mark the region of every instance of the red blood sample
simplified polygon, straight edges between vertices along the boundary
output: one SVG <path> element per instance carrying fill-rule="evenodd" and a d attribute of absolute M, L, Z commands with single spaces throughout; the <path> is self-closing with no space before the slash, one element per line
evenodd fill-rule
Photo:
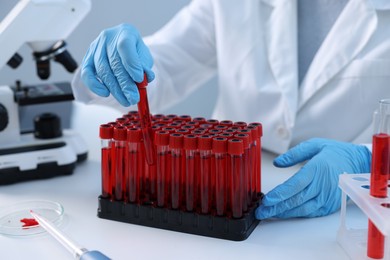
<path fill-rule="evenodd" d="M 170 182 L 170 171 L 169 164 L 170 166 L 169 147 L 169 132 L 165 131 L 157 131 L 155 134 L 155 141 L 157 153 L 157 170 L 156 174 L 157 192 L 157 205 L 160 207 L 166 207 L 168 199 L 168 193 Z"/>
<path fill-rule="evenodd" d="M 24 223 L 22 227 L 24 229 L 35 226 L 37 226 L 40 224 L 33 218 L 24 218 L 19 221 L 23 223 Z"/>
<path fill-rule="evenodd" d="M 232 217 L 235 218 L 242 218 L 242 201 L 243 203 L 242 194 L 242 190 L 243 183 L 242 179 L 243 165 L 243 155 L 244 151 L 243 146 L 243 141 L 239 139 L 230 139 L 228 142 L 228 153 L 230 156 L 230 162 L 231 164 L 230 168 L 229 177 L 231 184 L 230 200 L 231 205 Z"/>
<path fill-rule="evenodd" d="M 155 164 L 155 155 L 156 157 L 153 136 L 153 132 L 151 126 L 151 116 L 149 111 L 149 107 L 146 87 L 148 83 L 147 82 L 146 74 L 144 74 L 144 78 L 143 82 L 137 84 L 138 89 L 140 96 L 140 100 L 137 105 L 138 107 L 138 113 L 140 117 L 141 129 L 142 129 L 144 146 L 145 146 L 145 155 L 147 163 L 151 165 Z"/>
<path fill-rule="evenodd" d="M 112 195 L 111 173 L 112 163 L 112 153 L 111 155 L 113 140 L 112 142 L 113 130 L 113 126 L 108 124 L 104 124 L 100 126 L 99 135 L 101 139 L 101 182 L 102 189 L 101 187 L 102 196 L 109 199 Z"/>
<path fill-rule="evenodd" d="M 177 209 L 180 207 L 182 199 L 182 182 L 181 178 L 183 157 L 182 151 L 183 145 L 183 135 L 176 133 L 172 133 L 170 136 L 170 144 L 169 142 L 171 153 L 171 205 L 173 209 Z"/>
<path fill-rule="evenodd" d="M 372 164 L 372 171 L 370 181 L 370 195 L 374 197 L 383 198 L 387 198 L 387 189 L 388 177 L 390 173 L 390 135 L 381 133 L 373 136 Z M 379 259 L 383 258 L 384 254 L 384 236 L 369 219 L 368 232 L 367 251 L 367 255 L 372 258 Z"/>
<path fill-rule="evenodd" d="M 226 214 L 227 204 L 227 185 L 226 181 L 227 177 L 227 138 L 219 137 L 215 137 L 213 140 L 213 153 L 215 157 L 215 203 L 216 211 L 217 215 L 222 216 Z"/>
<path fill-rule="evenodd" d="M 185 135 L 184 138 L 185 161 L 185 202 L 187 211 L 193 211 L 195 207 L 196 190 L 195 169 L 195 159 L 197 147 L 197 136 L 193 135 Z"/>
<path fill-rule="evenodd" d="M 142 152 L 142 145 L 141 147 L 142 139 L 142 133 L 140 128 L 134 128 L 130 129 L 127 129 L 128 153 L 127 162 L 126 169 L 127 167 L 126 174 L 126 200 L 132 203 L 136 203 L 140 202 L 140 191 L 141 187 L 140 186 L 144 163 L 144 160 Z"/>
<path fill-rule="evenodd" d="M 212 178 L 211 156 L 212 148 L 212 139 L 209 135 L 204 135 L 199 137 L 198 142 L 198 147 L 200 155 L 200 197 L 201 213 L 206 214 L 210 213 L 212 202 L 212 187 L 213 183 Z"/>

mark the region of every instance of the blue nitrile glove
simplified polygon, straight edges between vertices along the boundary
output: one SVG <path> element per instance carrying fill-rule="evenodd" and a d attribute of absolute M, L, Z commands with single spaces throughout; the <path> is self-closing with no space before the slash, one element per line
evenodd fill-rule
<path fill-rule="evenodd" d="M 144 43 L 138 31 L 132 26 L 128 24 L 122 24 L 115 27 L 104 30 L 91 44 L 82 62 L 81 71 L 81 77 L 83 82 L 91 91 L 100 96 L 107 97 L 111 93 L 118 102 L 124 106 L 129 106 L 138 103 L 139 99 L 139 94 L 135 82 L 143 82 L 145 72 L 149 83 L 154 79 L 154 74 L 151 69 L 153 65 L 153 59 L 147 47 Z"/>
<path fill-rule="evenodd" d="M 315 138 L 304 142 L 294 147 L 285 153 L 275 158 L 274 165 L 278 167 L 287 167 L 307 161 L 305 165 L 293 176 L 282 184 L 278 186 L 265 195 L 260 206 L 256 211 L 256 218 L 261 219 L 266 219 L 272 217 L 282 218 L 303 217 L 316 217 L 328 215 L 338 210 L 341 204 L 341 191 L 338 185 L 339 174 L 345 173 L 363 173 L 370 172 L 371 160 L 371 152 L 365 146 L 325 139 Z"/>

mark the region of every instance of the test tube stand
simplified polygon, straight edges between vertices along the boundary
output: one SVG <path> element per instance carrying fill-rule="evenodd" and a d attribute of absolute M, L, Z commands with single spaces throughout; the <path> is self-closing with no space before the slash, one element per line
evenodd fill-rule
<path fill-rule="evenodd" d="M 211 215 L 212 214 L 200 214 L 196 212 L 189 212 L 182 210 L 177 210 L 166 208 L 162 208 L 150 205 L 126 203 L 122 201 L 115 201 L 101 197 L 100 195 L 99 200 L 98 217 L 105 219 L 151 227 L 180 232 L 217 238 L 235 241 L 242 241 L 247 239 L 260 221 L 255 218 L 255 211 L 261 200 L 261 195 L 258 202 L 248 209 L 248 212 L 244 213 L 242 218 L 236 219 L 228 217 Z"/>
<path fill-rule="evenodd" d="M 350 257 L 350 258 L 355 260 L 372 259 L 367 256 L 367 224 L 366 228 L 359 229 L 347 227 L 346 219 L 347 197 L 348 196 L 376 226 L 382 233 L 385 237 L 385 245 L 384 260 L 390 260 L 390 198 L 375 198 L 370 195 L 369 184 L 370 186 L 370 174 L 366 173 L 361 174 L 340 174 L 339 185 L 342 191 L 342 197 L 340 225 L 337 236 L 337 241 Z"/>

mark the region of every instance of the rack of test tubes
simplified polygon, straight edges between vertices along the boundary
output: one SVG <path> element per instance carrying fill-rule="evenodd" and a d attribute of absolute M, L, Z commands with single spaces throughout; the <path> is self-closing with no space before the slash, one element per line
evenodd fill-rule
<path fill-rule="evenodd" d="M 390 197 L 378 198 L 374 197 L 369 194 L 370 182 L 370 173 L 361 174 L 344 174 L 340 175 L 339 185 L 342 190 L 342 199 L 340 225 L 337 236 L 337 241 L 350 257 L 352 259 L 360 260 L 367 259 L 379 259 L 390 260 L 390 227 L 389 223 L 390 215 Z M 347 207 L 347 197 L 357 205 L 369 220 L 370 224 L 375 226 L 378 230 L 376 235 L 369 231 L 367 226 L 363 227 L 353 222 L 353 218 L 348 216 Z M 380 240 L 369 244 L 369 240 Z M 370 254 L 378 257 L 369 257 Z M 368 252 L 369 248 L 371 252 Z"/>
<path fill-rule="evenodd" d="M 262 127 L 261 123 L 233 122 L 229 120 L 220 121 L 201 117 L 192 117 L 188 115 L 158 114 L 148 116 L 150 131 L 144 128 L 142 116 L 138 110 L 129 112 L 113 122 L 100 125 L 102 190 L 99 199 L 98 216 L 101 218 L 193 234 L 237 241 L 245 240 L 260 222 L 255 217 L 255 210 L 261 201 L 261 147 Z"/>
<path fill-rule="evenodd" d="M 390 173 L 390 99 L 384 99 L 379 101 L 379 108 L 374 114 L 374 133 L 372 137 L 372 149 L 371 174 L 351 175 L 342 175 L 339 181 L 339 185 L 343 192 L 340 230 L 338 236 L 339 243 L 343 246 L 353 259 L 390 259 L 390 243 L 389 239 L 390 235 L 390 200 L 388 196 Z M 368 218 L 368 226 L 359 235 L 359 230 L 346 229 L 346 197 L 347 195 L 355 202 Z"/>

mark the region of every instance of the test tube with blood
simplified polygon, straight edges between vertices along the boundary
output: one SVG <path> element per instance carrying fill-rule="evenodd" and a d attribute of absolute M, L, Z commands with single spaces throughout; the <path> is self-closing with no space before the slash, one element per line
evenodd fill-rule
<path fill-rule="evenodd" d="M 145 150 L 145 155 L 147 163 L 151 165 L 155 164 L 155 159 L 156 155 L 155 150 L 153 138 L 153 134 L 151 122 L 151 118 L 148 101 L 147 92 L 146 88 L 148 84 L 146 74 L 144 74 L 144 80 L 140 83 L 136 83 L 140 96 L 140 100 L 137 105 L 138 107 L 138 113 L 140 118 L 140 122 L 144 141 L 143 139 Z"/>
<path fill-rule="evenodd" d="M 242 191 L 243 204 L 242 204 L 244 213 L 248 210 L 248 205 L 250 205 L 252 200 L 250 190 L 249 176 L 251 172 L 250 157 L 250 149 L 249 145 L 250 141 L 250 137 L 248 134 L 244 133 L 239 133 L 234 135 L 234 137 L 242 140 L 243 142 L 243 147 L 244 151 L 243 156 L 243 163 L 242 182 L 243 182 L 241 191 Z"/>
<path fill-rule="evenodd" d="M 177 209 L 181 206 L 182 198 L 182 184 L 181 175 L 183 167 L 182 165 L 183 161 L 183 134 L 173 133 L 170 136 L 169 145 L 171 152 L 171 205 L 173 209 Z"/>
<path fill-rule="evenodd" d="M 387 198 L 388 182 L 390 171 L 390 99 L 385 100 L 381 100 L 378 113 L 375 115 L 374 120 L 375 131 L 373 137 L 371 177 L 370 178 L 370 195 L 377 198 Z M 384 236 L 371 220 L 369 220 L 368 227 L 367 256 L 376 259 L 382 259 L 384 256 L 384 250 L 385 238 Z"/>
<path fill-rule="evenodd" d="M 212 162 L 211 158 L 212 152 L 212 138 L 207 135 L 203 135 L 198 138 L 198 148 L 200 156 L 200 173 L 199 171 L 200 177 L 200 209 L 201 213 L 206 214 L 210 213 L 212 204 L 212 188 L 213 184 L 212 175 Z"/>
<path fill-rule="evenodd" d="M 114 200 L 124 200 L 125 184 L 125 174 L 127 157 L 126 153 L 127 137 L 127 129 L 122 126 L 115 126 L 113 132 L 113 137 L 115 145 L 114 152 L 115 150 L 115 165 L 114 169 L 115 169 L 113 176 L 114 192 Z"/>
<path fill-rule="evenodd" d="M 157 206 L 162 207 L 166 207 L 168 200 L 168 194 L 170 182 L 170 154 L 169 147 L 169 132 L 160 130 L 155 133 L 155 141 L 157 153 L 157 171 L 156 175 L 157 191 Z"/>
<path fill-rule="evenodd" d="M 258 200 L 258 197 L 261 192 L 261 146 L 262 128 L 262 124 L 260 123 L 254 122 L 249 124 L 248 128 L 254 127 L 257 131 L 254 131 L 251 133 L 256 135 L 255 150 L 256 150 L 255 165 L 256 165 L 254 173 L 255 173 L 255 186 L 256 196 Z"/>
<path fill-rule="evenodd" d="M 237 139 L 233 138 L 233 139 L 228 140 L 228 154 L 230 157 L 230 167 L 228 179 L 229 177 L 231 185 L 230 188 L 230 200 L 232 216 L 234 218 L 241 218 L 243 214 L 242 207 L 243 209 L 242 202 L 243 202 L 242 195 L 242 191 L 241 191 L 243 184 L 242 178 L 243 170 L 243 160 L 244 148 L 242 139 Z"/>
<path fill-rule="evenodd" d="M 112 194 L 111 176 L 112 152 L 111 154 L 113 143 L 112 139 L 113 135 L 113 126 L 109 124 L 101 124 L 100 127 L 99 134 L 101 141 L 101 171 L 102 193 L 101 195 L 105 198 L 111 198 Z"/>
<path fill-rule="evenodd" d="M 226 214 L 227 204 L 227 181 L 226 183 L 227 177 L 227 140 L 229 139 L 222 137 L 214 137 L 212 142 L 215 166 L 215 203 L 216 213 L 218 216 L 222 216 Z"/>
<path fill-rule="evenodd" d="M 140 128 L 128 128 L 127 131 L 128 153 L 126 176 L 126 200 L 132 203 L 140 203 L 140 181 L 142 177 L 142 173 L 144 170 L 144 158 L 142 148 L 142 132 Z"/>
<path fill-rule="evenodd" d="M 185 192 L 185 203 L 187 211 L 193 211 L 196 205 L 196 179 L 195 181 L 196 173 L 195 161 L 196 156 L 198 139 L 196 135 L 186 134 L 184 137 L 185 164 Z"/>

